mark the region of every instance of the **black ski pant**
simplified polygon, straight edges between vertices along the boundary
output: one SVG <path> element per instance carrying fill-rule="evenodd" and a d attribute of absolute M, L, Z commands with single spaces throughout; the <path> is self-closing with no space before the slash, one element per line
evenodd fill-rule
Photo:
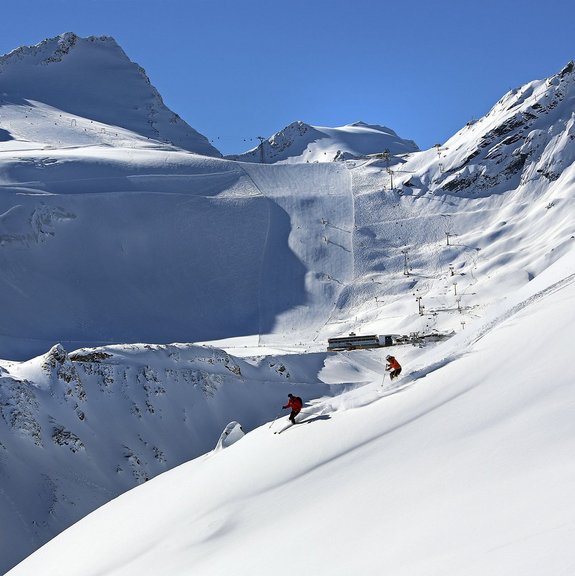
<path fill-rule="evenodd" d="M 292 423 L 295 423 L 295 417 L 299 414 L 300 410 L 295 410 L 293 408 L 290 414 L 289 419 Z"/>

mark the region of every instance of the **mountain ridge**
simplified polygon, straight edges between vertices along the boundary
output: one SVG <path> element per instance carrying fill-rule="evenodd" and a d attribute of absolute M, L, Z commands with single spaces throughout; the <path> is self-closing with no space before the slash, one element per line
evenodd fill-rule
<path fill-rule="evenodd" d="M 295 121 L 290 124 L 267 139 L 262 138 L 259 146 L 241 154 L 225 156 L 227 159 L 248 162 L 270 163 L 325 162 L 349 160 L 373 154 L 386 152 L 391 156 L 410 153 L 419 150 L 414 141 L 400 138 L 394 131 L 387 127 L 358 121 L 347 125 L 335 128 L 313 126 L 302 121 Z"/>

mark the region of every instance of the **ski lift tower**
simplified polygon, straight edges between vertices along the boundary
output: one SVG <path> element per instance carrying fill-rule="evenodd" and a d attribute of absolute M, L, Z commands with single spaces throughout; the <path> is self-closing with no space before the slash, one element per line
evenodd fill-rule
<path fill-rule="evenodd" d="M 390 176 L 390 190 L 394 190 L 393 179 L 393 171 L 389 166 L 390 157 L 390 153 L 389 149 L 385 149 L 381 156 L 385 161 L 386 163 L 386 171 Z"/>
<path fill-rule="evenodd" d="M 258 140 L 260 140 L 260 146 L 259 144 L 260 152 L 260 161 L 262 164 L 265 163 L 264 153 L 264 149 L 263 144 L 266 139 L 266 138 L 259 136 L 258 135 Z"/>

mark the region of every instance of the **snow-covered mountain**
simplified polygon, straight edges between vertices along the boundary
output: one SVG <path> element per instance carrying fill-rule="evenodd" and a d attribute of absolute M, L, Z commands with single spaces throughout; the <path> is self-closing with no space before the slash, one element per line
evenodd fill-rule
<path fill-rule="evenodd" d="M 220 153 L 205 138 L 165 106 L 159 93 L 151 84 L 143 69 L 131 61 L 112 37 L 94 37 L 82 38 L 72 33 L 66 33 L 33 46 L 21 47 L 0 58 L 0 98 L 2 129 L 0 141 L 17 140 L 19 149 L 29 141 L 60 147 L 101 143 L 112 145 L 119 140 L 130 141 L 130 145 L 147 145 L 148 140 L 175 146 L 200 154 L 219 157 Z"/>
<path fill-rule="evenodd" d="M 0 556 L 5 570 L 74 521 L 117 494 L 217 445 L 221 449 L 124 497 L 68 534 L 60 538 L 14 573 L 37 573 L 35 561 L 63 573 L 131 573 L 121 553 L 107 547 L 105 531 L 117 539 L 125 517 L 142 518 L 138 493 L 165 504 L 170 485 L 177 500 L 189 489 L 181 547 L 209 563 L 201 565 L 171 549 L 169 562 L 153 544 L 159 525 L 177 544 L 181 525 L 167 505 L 165 517 L 154 507 L 125 550 L 137 572 L 145 561 L 151 573 L 225 573 L 243 540 L 233 522 L 255 543 L 262 532 L 282 543 L 295 532 L 294 520 L 278 526 L 286 506 L 273 507 L 266 494 L 284 504 L 304 492 L 302 503 L 311 518 L 309 542 L 339 523 L 321 510 L 349 510 L 361 490 L 357 514 L 346 523 L 357 532 L 366 525 L 373 535 L 382 516 L 387 517 L 382 536 L 393 534 L 397 516 L 406 517 L 401 533 L 429 543 L 423 554 L 409 557 L 420 566 L 402 569 L 402 554 L 387 565 L 398 574 L 449 574 L 435 555 L 447 554 L 461 574 L 471 528 L 461 531 L 460 547 L 449 548 L 450 538 L 429 539 L 434 515 L 449 492 L 459 495 L 441 529 L 456 525 L 457 502 L 467 503 L 485 488 L 492 497 L 482 502 L 484 514 L 467 505 L 483 525 L 505 503 L 496 488 L 500 480 L 512 487 L 515 474 L 530 475 L 521 486 L 505 528 L 482 540 L 479 551 L 506 546 L 518 525 L 526 543 L 535 532 L 518 509 L 521 498 L 540 485 L 529 473 L 536 460 L 513 460 L 512 472 L 498 473 L 516 451 L 502 450 L 494 470 L 478 481 L 480 468 L 461 476 L 474 449 L 484 466 L 502 430 L 510 433 L 518 453 L 527 453 L 518 422 L 539 422 L 530 437 L 541 450 L 550 448 L 542 439 L 551 420 L 561 421 L 565 433 L 544 471 L 561 470 L 573 436 L 563 408 L 572 402 L 566 340 L 573 319 L 571 283 L 574 273 L 574 119 L 575 75 L 571 63 L 557 75 L 510 92 L 485 117 L 465 127 L 440 147 L 408 154 L 387 146 L 389 156 L 327 162 L 241 162 L 192 154 L 107 121 L 92 131 L 83 110 L 65 125 L 56 123 L 62 109 L 44 101 L 0 105 L 0 302 L 0 441 L 0 503 L 3 510 Z M 327 355 L 326 338 L 351 332 L 404 335 L 416 345 L 456 332 L 455 338 L 426 349 L 409 345 L 393 348 L 406 369 L 398 388 L 381 385 L 385 350 Z M 306 398 L 312 424 L 275 437 L 268 423 L 278 414 L 289 390 Z M 317 573 L 354 574 L 330 547 L 327 555 L 304 548 Z M 408 499 L 400 497 L 407 478 L 425 476 L 435 461 L 453 466 L 448 483 L 439 466 L 428 491 L 411 482 Z M 368 574 L 380 573 L 372 539 L 350 552 Z M 544 528 L 558 529 L 557 558 L 565 558 L 561 515 L 549 514 Z M 374 502 L 369 470 L 390 495 Z M 549 508 L 571 503 L 560 481 Z M 505 348 L 511 360 L 493 370 L 489 361 Z M 255 569 L 237 573 L 259 574 L 271 565 L 266 555 Z M 548 301 L 553 313 L 543 331 L 538 329 Z M 404 514 L 416 492 L 419 515 Z M 469 443 L 458 444 L 476 415 Z M 237 441 L 227 449 L 222 433 L 229 430 Z M 309 431 L 299 466 L 292 464 Z M 220 549 L 220 562 L 211 557 L 211 544 Z M 248 502 L 254 523 L 241 512 Z M 537 369 L 527 366 L 537 352 Z M 242 424 L 243 438 L 230 422 Z M 105 569 L 94 556 L 111 561 Z M 60 551 L 77 549 L 82 557 Z M 277 547 L 264 545 L 279 558 Z"/>
<path fill-rule="evenodd" d="M 226 156 L 229 159 L 250 162 L 274 164 L 279 163 L 324 162 L 341 161 L 376 154 L 385 154 L 395 156 L 418 151 L 418 146 L 411 140 L 402 139 L 390 128 L 358 122 L 348 125 L 334 128 L 308 125 L 300 120 L 291 124 L 267 139 L 262 139 L 258 146 L 242 154 Z"/>

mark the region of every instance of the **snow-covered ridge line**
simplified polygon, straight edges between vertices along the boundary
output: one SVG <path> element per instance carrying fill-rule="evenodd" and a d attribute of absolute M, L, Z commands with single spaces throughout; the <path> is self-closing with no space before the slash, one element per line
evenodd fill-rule
<path fill-rule="evenodd" d="M 360 121 L 341 127 L 333 128 L 309 125 L 301 121 L 296 121 L 284 128 L 267 139 L 261 139 L 260 145 L 242 154 L 227 156 L 227 158 L 240 161 L 272 164 L 277 162 L 286 163 L 307 163 L 341 161 L 364 157 L 368 155 L 385 152 L 391 157 L 417 151 L 418 147 L 413 141 L 400 138 L 393 130 L 384 126 L 370 125 Z"/>
<path fill-rule="evenodd" d="M 490 195 L 503 180 L 508 180 L 506 187 L 524 185 L 543 176 L 550 182 L 557 180 L 562 172 L 575 162 L 575 152 L 570 144 L 575 136 L 575 122 L 568 112 L 575 101 L 575 76 L 573 63 L 569 62 L 558 74 L 542 81 L 536 81 L 506 94 L 485 117 L 464 128 L 450 139 L 443 147 L 441 170 L 437 182 L 444 191 L 456 193 L 464 191 L 472 186 L 475 194 L 484 192 Z M 467 140 L 472 146 L 465 145 Z"/>
<path fill-rule="evenodd" d="M 81 38 L 72 32 L 66 32 L 54 38 L 46 39 L 35 45 L 19 47 L 4 55 L 0 55 L 0 66 L 12 59 L 22 58 L 30 55 L 41 57 L 41 63 L 46 64 L 61 62 L 64 56 L 68 53 Z M 110 43 L 119 48 L 115 40 L 109 36 L 89 36 L 84 39 L 89 42 Z"/>

